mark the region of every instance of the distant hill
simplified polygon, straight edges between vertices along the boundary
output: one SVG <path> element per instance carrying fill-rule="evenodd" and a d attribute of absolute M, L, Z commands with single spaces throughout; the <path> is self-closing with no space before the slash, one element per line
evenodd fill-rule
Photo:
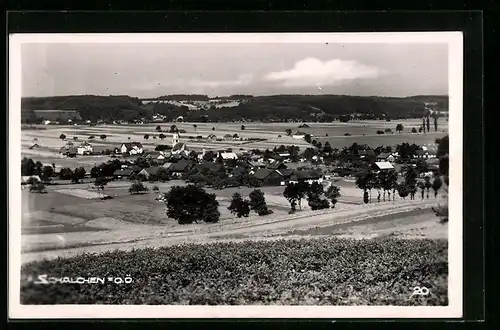
<path fill-rule="evenodd" d="M 218 99 L 240 99 L 244 97 L 246 101 L 237 106 L 226 108 L 212 108 L 205 110 L 191 111 L 188 107 L 165 103 L 150 103 L 146 105 L 142 104 L 142 99 L 126 96 L 104 96 L 82 95 L 80 96 L 69 96 L 26 98 L 22 98 L 22 117 L 25 122 L 32 119 L 33 110 L 77 110 L 83 120 L 131 120 L 143 117 L 150 118 L 153 113 L 159 113 L 165 116 L 167 121 L 173 120 L 179 116 L 183 116 L 187 121 L 228 122 L 241 120 L 278 122 L 287 121 L 317 121 L 326 122 L 337 120 L 347 114 L 362 119 L 378 119 L 419 118 L 426 115 L 430 106 L 435 110 L 448 111 L 448 96 L 414 96 L 401 98 L 391 97 L 333 95 L 284 95 L 262 96 L 238 95 L 227 97 L 218 97 Z M 209 98 L 204 95 L 171 95 L 158 98 L 156 100 L 205 100 Z M 434 103 L 431 105 L 426 107 L 426 103 Z"/>

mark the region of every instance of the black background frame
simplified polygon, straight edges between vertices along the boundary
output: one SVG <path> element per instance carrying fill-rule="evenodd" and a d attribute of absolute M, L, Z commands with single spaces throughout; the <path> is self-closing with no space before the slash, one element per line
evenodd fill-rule
<path fill-rule="evenodd" d="M 266 11 L 185 11 L 193 8 L 193 2 L 170 2 L 171 11 L 130 12 L 126 11 L 70 12 L 10 11 L 7 16 L 7 33 L 96 33 L 209 32 L 345 32 L 464 31 L 463 154 L 463 198 L 464 202 L 463 215 L 463 319 L 449 319 L 448 323 L 482 322 L 485 318 L 485 208 L 486 186 L 485 171 L 492 175 L 493 168 L 485 168 L 483 92 L 483 11 L 382 11 L 378 12 L 348 11 L 272 11 L 280 8 L 278 4 L 271 2 L 257 2 L 253 9 Z M 64 327 L 91 327 L 144 328 L 173 326 L 194 327 L 201 324 L 192 320 L 165 320 L 163 324 L 144 320 L 129 320 L 125 323 L 113 324 L 118 320 L 79 320 L 78 323 L 57 323 Z M 8 327 L 42 329 L 55 328 L 55 321 L 25 321 L 10 320 Z M 438 321 L 433 319 L 403 320 L 394 319 L 399 323 L 382 323 L 377 325 L 384 329 L 394 326 L 412 326 L 400 323 L 417 322 L 417 326 L 426 327 Z M 337 319 L 334 326 L 354 326 L 359 322 L 369 322 L 375 327 L 377 319 Z M 318 322 L 332 325 L 332 319 L 289 320 L 292 324 L 280 319 L 280 323 L 287 328 L 299 325 L 303 322 Z M 11 5 L 11 9 L 41 9 L 39 5 L 31 6 L 23 1 L 17 1 Z M 328 5 L 312 6 L 289 4 L 288 9 L 302 10 L 307 9 L 326 9 Z M 228 5 L 208 1 L 205 9 L 227 10 Z M 90 5 L 94 9 L 110 9 L 110 3 L 101 3 L 102 7 Z M 217 326 L 213 320 L 199 320 L 205 322 L 204 326 Z M 241 2 L 242 8 L 253 8 L 248 2 Z M 228 326 L 234 326 L 235 320 L 227 319 Z M 76 9 L 90 9 L 88 3 L 80 7 Z M 278 320 L 258 320 L 262 322 L 275 322 Z M 9 131 L 6 121 L 5 132 Z M 437 324 L 441 329 L 444 324 Z M 238 327 L 246 325 L 239 323 Z"/>

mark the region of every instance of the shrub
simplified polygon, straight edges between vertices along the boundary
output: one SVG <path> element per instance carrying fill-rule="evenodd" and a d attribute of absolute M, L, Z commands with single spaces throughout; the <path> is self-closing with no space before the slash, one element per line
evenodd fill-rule
<path fill-rule="evenodd" d="M 136 194 L 145 193 L 149 191 L 149 189 L 141 182 L 138 182 L 134 183 L 130 186 L 129 191 L 130 194 Z"/>

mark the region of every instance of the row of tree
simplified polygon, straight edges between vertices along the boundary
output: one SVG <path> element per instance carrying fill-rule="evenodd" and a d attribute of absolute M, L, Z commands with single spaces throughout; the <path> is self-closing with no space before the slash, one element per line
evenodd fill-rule
<path fill-rule="evenodd" d="M 291 208 L 290 214 L 296 211 L 297 204 L 301 210 L 302 208 L 302 201 L 305 197 L 312 210 L 316 210 L 323 209 L 331 207 L 334 208 L 340 196 L 341 196 L 339 187 L 332 185 L 331 184 L 325 192 L 323 185 L 316 182 L 310 183 L 304 181 L 300 181 L 297 183 L 288 183 L 284 189 L 283 196 L 289 201 Z"/>

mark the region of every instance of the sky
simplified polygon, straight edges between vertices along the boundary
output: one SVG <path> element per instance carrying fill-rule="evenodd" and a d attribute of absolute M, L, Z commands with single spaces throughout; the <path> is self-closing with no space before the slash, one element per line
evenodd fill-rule
<path fill-rule="evenodd" d="M 402 44 L 398 43 L 374 44 L 309 43 L 305 44 L 259 44 L 255 43 L 227 44 L 174 44 L 170 43 L 158 44 L 47 44 L 22 44 L 22 96 L 51 96 L 91 94 L 96 95 L 129 95 L 134 97 L 149 98 L 173 94 L 203 94 L 211 97 L 238 94 L 262 95 L 285 94 L 330 94 L 374 96 L 448 95 L 448 49 L 446 44 Z"/>

